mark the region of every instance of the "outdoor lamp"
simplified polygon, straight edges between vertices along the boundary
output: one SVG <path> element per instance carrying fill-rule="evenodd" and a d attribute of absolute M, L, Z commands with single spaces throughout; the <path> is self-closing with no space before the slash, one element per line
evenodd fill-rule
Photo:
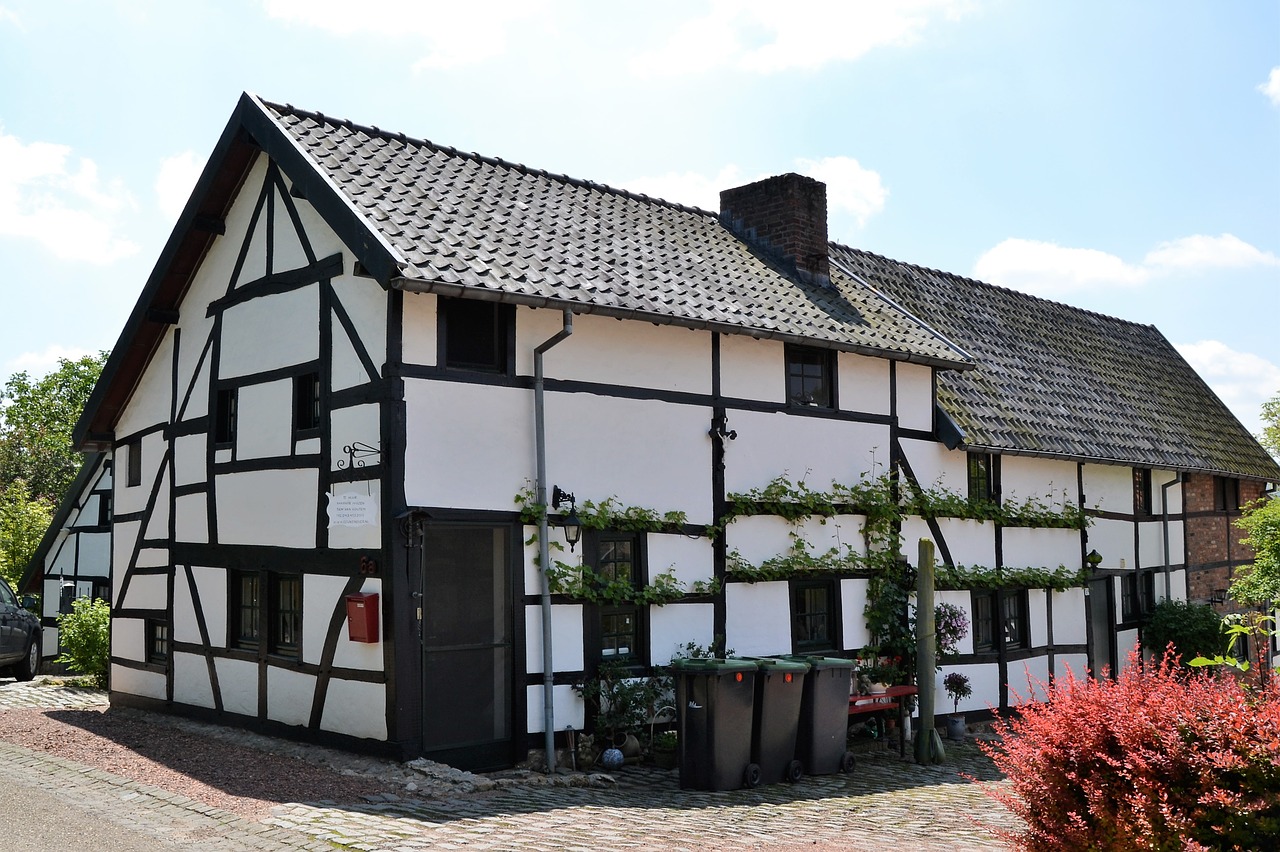
<path fill-rule="evenodd" d="M 1091 569 L 1096 569 L 1102 563 L 1102 557 L 1095 549 L 1092 550 L 1086 555 L 1085 560 L 1087 562 Z"/>
<path fill-rule="evenodd" d="M 553 486 L 552 503 L 552 508 L 558 510 L 563 503 L 568 502 L 570 506 L 568 515 L 562 519 L 561 525 L 564 529 L 565 537 L 572 553 L 581 536 L 581 522 L 576 513 L 576 502 L 573 494 L 562 490 L 559 486 Z"/>

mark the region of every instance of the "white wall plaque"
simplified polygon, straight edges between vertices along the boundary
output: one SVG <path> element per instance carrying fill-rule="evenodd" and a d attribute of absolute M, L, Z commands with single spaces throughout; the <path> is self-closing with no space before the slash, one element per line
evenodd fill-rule
<path fill-rule="evenodd" d="M 329 517 L 329 527 L 342 526 L 368 526 L 377 524 L 377 500 L 375 496 L 355 493 L 334 494 L 330 492 L 326 494 L 328 501 L 327 510 Z"/>

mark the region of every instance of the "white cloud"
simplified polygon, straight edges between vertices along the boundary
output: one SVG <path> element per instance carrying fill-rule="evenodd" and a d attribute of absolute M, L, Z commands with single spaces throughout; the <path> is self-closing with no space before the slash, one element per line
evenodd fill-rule
<path fill-rule="evenodd" d="M 917 42 L 932 20 L 943 17 L 953 20 L 968 12 L 973 4 L 964 0 L 897 0 L 893 3 L 840 0 L 794 0 L 785 4 L 772 0 L 712 0 L 707 13 L 678 25 L 662 46 L 633 57 L 631 70 L 639 76 L 676 76 L 723 67 L 753 73 L 772 73 L 793 69 L 812 70 L 831 63 L 853 61 L 880 46 L 902 46 Z"/>
<path fill-rule="evenodd" d="M 622 185 L 629 191 L 711 211 L 719 211 L 719 191 L 749 183 L 760 178 L 744 178 L 737 165 L 728 165 L 713 177 L 691 172 L 676 173 L 672 172 L 662 175 L 629 179 Z"/>
<path fill-rule="evenodd" d="M 1261 406 L 1280 389 L 1280 366 L 1256 354 L 1236 351 L 1216 340 L 1205 340 L 1194 343 L 1178 343 L 1174 346 L 1251 433 L 1258 434 L 1262 431 Z"/>
<path fill-rule="evenodd" d="M 338 36 L 373 36 L 386 39 L 410 38 L 422 43 L 423 55 L 413 63 L 413 70 L 454 67 L 482 62 L 506 51 L 510 32 L 543 15 L 548 4 L 542 0 L 488 0 L 484 3 L 424 3 L 419 0 L 366 0 L 354 4 L 344 0 L 264 0 L 264 7 L 270 17 L 326 30 Z"/>
<path fill-rule="evenodd" d="M 93 161 L 82 157 L 73 166 L 70 162 L 71 149 L 66 146 L 43 142 L 24 143 L 16 137 L 0 134 L 0 235 L 33 240 L 63 260 L 108 264 L 135 253 L 138 247 L 118 233 L 120 213 L 134 209 L 136 205 L 120 181 L 102 182 Z"/>
<path fill-rule="evenodd" d="M 982 255 L 974 266 L 974 276 L 979 279 L 1043 297 L 1057 297 L 1070 292 L 1116 286 L 1131 287 L 1145 283 L 1150 274 L 1147 269 L 1127 263 L 1119 257 L 1099 250 L 1063 247 L 1052 243 L 1014 238 L 1003 241 Z"/>
<path fill-rule="evenodd" d="M 1257 86 L 1257 90 L 1266 95 L 1274 106 L 1280 107 L 1280 67 L 1276 67 L 1271 70 L 1267 81 Z"/>
<path fill-rule="evenodd" d="M 25 32 L 25 28 L 20 18 L 16 12 L 4 6 L 0 6 L 0 23 L 8 22 L 13 24 L 19 30 Z"/>
<path fill-rule="evenodd" d="M 4 369 L 4 378 L 18 372 L 26 372 L 34 378 L 45 375 L 57 367 L 59 359 L 76 360 L 87 355 L 97 355 L 96 351 L 75 347 L 67 347 L 55 343 L 42 351 L 23 353 L 6 363 Z"/>
<path fill-rule="evenodd" d="M 1172 270 L 1218 268 L 1239 268 L 1263 265 L 1280 265 L 1280 258 L 1269 252 L 1264 252 L 1229 233 L 1216 237 L 1196 235 L 1162 243 L 1145 256 L 1144 265 Z"/>
<path fill-rule="evenodd" d="M 162 161 L 155 183 L 158 207 L 170 218 L 176 219 L 185 206 L 204 166 L 203 161 L 192 151 L 185 151 Z"/>

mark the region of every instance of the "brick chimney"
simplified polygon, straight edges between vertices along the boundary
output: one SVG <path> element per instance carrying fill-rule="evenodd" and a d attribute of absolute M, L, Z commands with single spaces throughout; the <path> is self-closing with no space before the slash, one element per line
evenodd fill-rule
<path fill-rule="evenodd" d="M 793 264 L 802 278 L 829 284 L 829 274 L 826 185 L 818 180 L 793 173 L 789 173 L 723 191 L 720 195 L 720 217 L 722 224 L 747 241 L 788 264 Z"/>

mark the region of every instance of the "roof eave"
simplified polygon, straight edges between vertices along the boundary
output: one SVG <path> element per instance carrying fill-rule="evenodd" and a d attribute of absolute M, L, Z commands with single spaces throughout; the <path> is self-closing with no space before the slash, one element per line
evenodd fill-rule
<path fill-rule="evenodd" d="M 963 443 L 961 449 L 983 452 L 988 452 L 1001 455 L 1032 457 L 1109 465 L 1156 469 L 1187 473 L 1201 473 L 1266 482 L 1280 482 L 1280 465 L 1270 476 L 1260 474 L 1212 467 L 1169 463 L 1165 462 L 1155 463 L 1148 461 L 1101 456 L 1081 455 L 1060 452 L 1003 447 L 991 444 L 975 443 Z"/>

